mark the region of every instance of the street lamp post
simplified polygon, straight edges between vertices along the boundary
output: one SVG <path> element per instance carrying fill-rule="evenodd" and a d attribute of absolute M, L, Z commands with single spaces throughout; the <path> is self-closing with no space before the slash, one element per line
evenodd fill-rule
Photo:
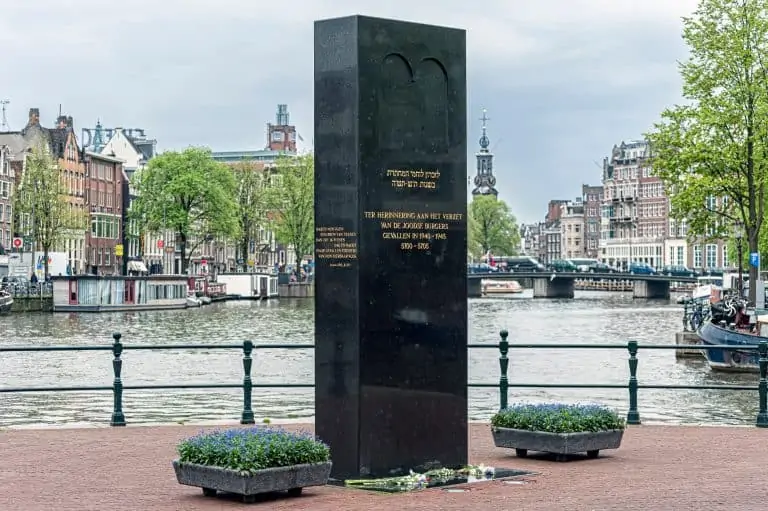
<path fill-rule="evenodd" d="M 734 236 L 737 241 L 737 249 L 738 271 L 738 283 L 737 287 L 740 298 L 743 298 L 743 254 L 742 250 L 743 226 L 742 222 L 737 221 L 734 227 Z"/>

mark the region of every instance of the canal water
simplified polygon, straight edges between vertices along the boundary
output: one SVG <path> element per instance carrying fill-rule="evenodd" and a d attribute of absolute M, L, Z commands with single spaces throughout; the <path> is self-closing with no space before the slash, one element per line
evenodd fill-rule
<path fill-rule="evenodd" d="M 13 314 L 0 317 L 0 345 L 54 345 L 79 346 L 109 343 L 111 331 L 122 332 L 125 345 L 168 343 L 232 343 L 250 339 L 259 344 L 311 344 L 313 340 L 313 303 L 309 300 L 278 300 L 265 302 L 237 301 L 178 311 L 95 314 Z M 672 302 L 632 300 L 631 294 L 591 292 L 577 292 L 574 300 L 534 300 L 529 297 L 470 299 L 470 343 L 496 343 L 500 329 L 508 329 L 511 343 L 624 343 L 633 339 L 642 344 L 672 344 L 681 324 L 681 307 Z M 625 383 L 628 377 L 627 350 L 561 349 L 510 349 L 510 383 Z M 242 380 L 242 350 L 124 351 L 123 385 L 162 384 L 237 383 Z M 685 423 L 752 424 L 757 410 L 757 392 L 736 391 L 640 389 L 639 407 L 642 420 L 647 423 Z M 45 386 L 110 386 L 112 379 L 111 351 L 0 353 L 0 387 Z M 199 390 L 125 390 L 124 411 L 129 424 L 219 421 L 237 419 L 243 403 L 240 389 L 207 389 Z M 0 427 L 63 424 L 103 424 L 109 420 L 112 407 L 112 392 L 0 394 Z M 756 384 L 757 375 L 729 375 L 710 372 L 703 360 L 675 361 L 674 350 L 640 350 L 638 376 L 642 384 Z M 254 383 L 313 383 L 313 350 L 268 349 L 254 353 Z M 313 389 L 254 389 L 253 409 L 258 419 L 310 419 L 313 415 Z M 585 401 L 606 403 L 625 413 L 628 405 L 627 390 L 528 388 L 511 388 L 509 401 Z M 471 349 L 469 369 L 470 381 L 496 383 L 499 376 L 498 351 L 494 349 Z M 499 406 L 498 389 L 470 389 L 469 413 L 472 420 L 488 419 Z"/>

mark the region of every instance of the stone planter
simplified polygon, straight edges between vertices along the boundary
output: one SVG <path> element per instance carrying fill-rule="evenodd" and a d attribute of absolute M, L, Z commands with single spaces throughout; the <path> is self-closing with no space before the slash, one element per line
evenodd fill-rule
<path fill-rule="evenodd" d="M 306 464 L 260 470 L 252 474 L 246 474 L 233 470 L 210 466 L 185 463 L 174 460 L 173 465 L 179 484 L 203 488 L 203 495 L 211 497 L 216 496 L 217 491 L 241 495 L 244 502 L 249 503 L 254 501 L 257 494 L 285 491 L 291 496 L 299 496 L 305 487 L 326 485 L 333 463 Z"/>
<path fill-rule="evenodd" d="M 556 454 L 562 456 L 585 452 L 589 458 L 597 458 L 600 450 L 620 448 L 624 430 L 612 430 L 597 432 L 573 433 L 556 433 L 500 428 L 492 428 L 493 437 L 496 447 L 514 448 L 518 457 L 525 457 L 529 451 L 535 451 Z"/>

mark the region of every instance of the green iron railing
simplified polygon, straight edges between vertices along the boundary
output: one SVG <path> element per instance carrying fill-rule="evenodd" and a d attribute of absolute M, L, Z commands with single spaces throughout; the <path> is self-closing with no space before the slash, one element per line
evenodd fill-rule
<path fill-rule="evenodd" d="M 243 389 L 243 407 L 240 420 L 241 424 L 255 424 L 252 402 L 253 388 L 314 388 L 314 384 L 294 383 L 254 383 L 252 379 L 253 350 L 282 349 L 314 349 L 314 344 L 255 344 L 249 340 L 239 344 L 197 344 L 123 345 L 121 333 L 114 333 L 112 345 L 74 346 L 24 346 L 12 347 L 0 346 L 0 352 L 112 351 L 113 382 L 111 386 L 9 387 L 0 388 L 0 393 L 110 391 L 113 395 L 113 407 L 110 426 L 126 426 L 122 400 L 124 390 L 235 389 Z M 498 383 L 467 383 L 470 388 L 498 388 L 500 409 L 508 407 L 509 388 L 558 388 L 627 389 L 629 401 L 627 423 L 631 425 L 641 424 L 638 403 L 638 389 L 758 391 L 759 410 L 756 419 L 756 427 L 768 428 L 768 341 L 762 341 L 757 345 L 737 347 L 741 351 L 758 350 L 759 380 L 757 385 L 689 385 L 667 384 L 639 384 L 637 376 L 639 350 L 701 349 L 701 345 L 639 345 L 635 340 L 623 344 L 510 344 L 507 330 L 501 330 L 499 344 L 467 344 L 470 349 L 498 349 L 500 354 L 499 360 L 500 376 Z M 510 349 L 589 349 L 628 350 L 629 379 L 626 384 L 599 384 L 511 383 L 508 378 Z M 211 350 L 234 349 L 242 350 L 243 378 L 240 383 L 124 385 L 121 377 L 123 360 L 122 355 L 125 350 L 183 350 L 200 349 Z M 719 349 L 732 350 L 735 346 L 725 345 L 708 345 L 706 349 Z"/>

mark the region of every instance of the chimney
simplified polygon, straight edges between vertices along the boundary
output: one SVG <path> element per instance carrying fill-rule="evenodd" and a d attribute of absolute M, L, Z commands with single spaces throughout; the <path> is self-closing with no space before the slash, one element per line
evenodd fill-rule
<path fill-rule="evenodd" d="M 36 125 L 39 124 L 39 108 L 30 108 L 29 113 L 28 126 Z"/>
<path fill-rule="evenodd" d="M 57 123 L 56 127 L 60 129 L 63 129 L 67 127 L 67 117 L 65 116 L 59 116 L 57 119 Z"/>
<path fill-rule="evenodd" d="M 72 128 L 73 126 L 73 118 L 72 116 L 68 116 L 67 119 L 67 127 Z"/>

